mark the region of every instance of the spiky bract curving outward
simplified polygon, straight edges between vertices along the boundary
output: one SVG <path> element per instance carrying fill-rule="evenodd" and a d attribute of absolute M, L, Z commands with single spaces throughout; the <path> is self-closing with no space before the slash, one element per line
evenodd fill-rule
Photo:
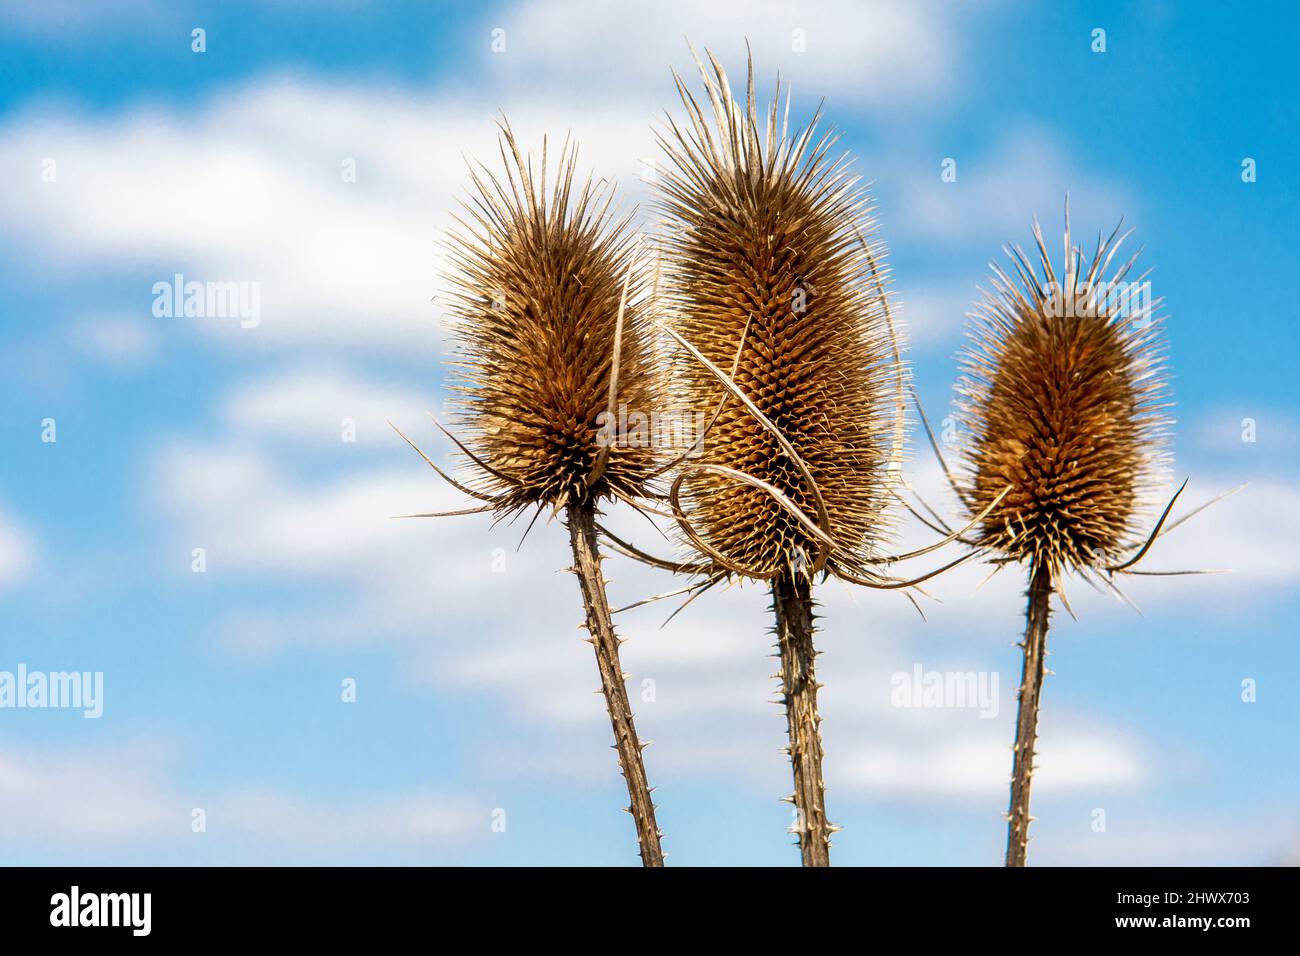
<path fill-rule="evenodd" d="M 645 412 L 657 408 L 655 362 L 629 218 L 612 215 L 613 185 L 575 181 L 576 150 L 565 141 L 553 187 L 548 185 L 545 143 L 539 168 L 521 153 L 509 125 L 502 122 L 501 137 L 504 183 L 481 166 L 471 171 L 475 192 L 449 241 L 450 314 L 457 354 L 451 385 L 453 420 L 464 435 L 464 450 L 476 469 L 477 491 L 492 498 L 501 514 L 533 505 L 554 507 L 594 501 L 609 495 L 639 496 L 657 467 L 656 452 L 649 442 L 620 442 L 601 414 L 621 406 Z"/>
<path fill-rule="evenodd" d="M 1020 247 L 1008 247 L 1016 279 L 994 264 L 993 288 L 976 308 L 970 340 L 961 357 L 962 377 L 958 385 L 958 417 L 972 432 L 965 450 L 963 499 L 971 514 L 981 514 L 1001 491 L 1007 492 L 979 524 L 975 538 L 981 546 L 1003 559 L 1045 566 L 1055 581 L 1062 570 L 1106 570 L 1139 541 L 1137 522 L 1164 473 L 1169 389 L 1164 369 L 1159 300 L 1150 300 L 1145 276 L 1127 282 L 1136 254 L 1110 275 L 1106 274 L 1125 236 L 1099 237 L 1090 261 L 1071 243 L 1067 205 L 1064 273 L 1056 274 L 1036 221 L 1034 227 L 1041 278 Z"/>
<path fill-rule="evenodd" d="M 679 76 L 676 84 L 691 121 L 683 130 L 671 121 L 658 138 L 671 163 L 659 180 L 660 205 L 665 217 L 663 296 L 668 326 L 721 371 L 736 370 L 731 380 L 767 420 L 766 424 L 733 395 L 706 435 L 701 453 L 679 477 L 679 503 L 694 546 L 710 555 L 722 572 L 766 579 L 791 568 L 866 574 L 863 565 L 886 529 L 888 468 L 898 464 L 902 435 L 898 388 L 901 371 L 892 331 L 884 274 L 867 192 L 844 158 L 831 156 L 835 136 L 818 132 L 819 112 L 804 130 L 788 134 L 789 102 L 780 110 L 780 88 L 763 118 L 756 105 L 752 63 L 744 108 L 734 102 L 725 72 L 710 53 L 712 71 L 699 64 L 712 113 L 711 121 Z M 696 356 L 678 352 L 674 372 L 675 401 L 710 418 L 727 391 Z"/>

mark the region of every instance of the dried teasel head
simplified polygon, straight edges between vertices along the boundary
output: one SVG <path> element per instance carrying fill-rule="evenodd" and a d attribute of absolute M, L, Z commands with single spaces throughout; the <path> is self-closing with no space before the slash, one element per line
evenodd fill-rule
<path fill-rule="evenodd" d="M 1005 490 L 973 532 L 978 545 L 1002 559 L 1045 567 L 1055 583 L 1063 570 L 1112 571 L 1126 552 L 1142 542 L 1138 523 L 1167 471 L 1168 392 L 1158 300 L 1149 300 L 1146 274 L 1128 283 L 1136 254 L 1109 275 L 1108 270 L 1126 236 L 1099 237 L 1090 260 L 1071 242 L 1067 204 L 1063 272 L 1056 273 L 1036 220 L 1034 226 L 1041 277 L 1019 246 L 1008 247 L 1016 279 L 994 264 L 992 287 L 972 315 L 974 325 L 961 358 L 962 376 L 958 386 L 958 417 L 970 432 L 959 490 L 969 512 L 982 513 Z"/>
<path fill-rule="evenodd" d="M 820 112 L 800 132 L 788 133 L 789 101 L 780 109 L 780 86 L 764 117 L 758 112 L 751 61 L 744 108 L 733 101 L 726 73 L 710 53 L 711 70 L 699 63 L 708 102 L 704 109 L 674 73 L 690 123 L 681 129 L 671 120 L 658 138 L 671 163 L 658 182 L 665 235 L 661 301 L 665 323 L 681 348 L 674 356 L 672 400 L 711 419 L 725 396 L 725 404 L 673 485 L 672 504 L 691 546 L 708 556 L 717 573 L 767 579 L 788 569 L 864 574 L 874 547 L 887 531 L 888 486 L 900 461 L 902 438 L 899 361 L 869 196 L 843 156 L 832 156 L 835 135 L 818 131 Z M 728 372 L 734 390 L 721 384 Z"/>
<path fill-rule="evenodd" d="M 620 441 L 615 428 L 620 409 L 653 410 L 657 377 L 629 217 L 612 215 L 613 187 L 607 182 L 575 181 L 576 149 L 564 143 L 553 187 L 548 185 L 546 145 L 538 168 L 521 153 L 509 125 L 501 123 L 504 182 L 481 166 L 470 171 L 475 191 L 450 239 L 450 307 L 456 356 L 450 389 L 452 420 L 464 439 L 460 449 L 476 468 L 474 493 L 504 515 L 532 505 L 558 508 L 611 496 L 638 497 L 657 468 L 656 453 L 651 443 Z"/>

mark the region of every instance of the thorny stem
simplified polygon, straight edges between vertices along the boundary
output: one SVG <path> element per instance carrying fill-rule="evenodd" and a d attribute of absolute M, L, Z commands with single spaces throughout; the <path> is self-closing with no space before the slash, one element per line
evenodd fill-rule
<path fill-rule="evenodd" d="M 664 857 L 642 754 L 643 747 L 637 736 L 619 657 L 619 641 L 614 631 L 599 554 L 594 505 L 588 502 L 570 505 L 566 511 L 574 559 L 573 569 L 579 580 L 586 610 L 586 624 L 596 655 L 601 677 L 603 693 L 612 725 L 619 764 L 626 782 L 630 800 L 628 810 L 634 818 L 643 865 L 647 867 L 663 867 Z"/>
<path fill-rule="evenodd" d="M 823 750 L 819 726 L 821 721 L 817 709 L 817 684 L 814 671 L 813 608 L 810 578 L 806 574 L 791 570 L 777 575 L 772 584 L 773 604 L 781 666 L 781 677 L 788 724 L 789 752 L 793 769 L 794 787 L 793 801 L 797 811 L 796 826 L 803 865 L 807 867 L 829 867 L 830 834 L 834 829 L 827 819 L 825 809 L 825 789 L 822 771 Z"/>
<path fill-rule="evenodd" d="M 1036 563 L 1032 568 L 1027 596 L 1026 627 L 1022 648 L 1024 661 L 1019 695 L 1016 740 L 1008 817 L 1009 825 L 1006 861 L 1008 867 L 1025 867 L 1030 823 L 1030 797 L 1041 691 L 1045 672 L 1046 641 L 1049 627 L 1050 601 L 1052 590 L 1050 569 L 1045 565 Z"/>

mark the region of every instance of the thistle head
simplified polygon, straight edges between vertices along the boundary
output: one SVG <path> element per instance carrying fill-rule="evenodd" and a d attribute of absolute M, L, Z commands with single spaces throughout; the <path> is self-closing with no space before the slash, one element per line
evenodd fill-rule
<path fill-rule="evenodd" d="M 1150 301 L 1145 275 L 1126 282 L 1137 255 L 1107 273 L 1125 236 L 1099 237 L 1090 260 L 1071 243 L 1067 205 L 1063 270 L 1056 272 L 1035 221 L 1039 276 L 1019 246 L 1007 248 L 1016 279 L 994 264 L 992 289 L 971 315 L 974 323 L 961 358 L 962 376 L 958 385 L 958 417 L 972 432 L 965 448 L 963 499 L 973 516 L 992 506 L 975 533 L 980 546 L 1004 559 L 1047 567 L 1054 581 L 1061 570 L 1105 570 L 1138 541 L 1138 522 L 1165 469 L 1168 387 L 1164 366 L 1159 300 Z"/>
<path fill-rule="evenodd" d="M 675 503 L 693 546 L 709 555 L 722 572 L 767 579 L 786 569 L 857 570 L 886 530 L 887 470 L 899 461 L 902 424 L 896 414 L 900 365 L 890 330 L 884 273 L 867 191 L 842 157 L 831 156 L 836 137 L 818 131 L 819 113 L 806 128 L 788 133 L 788 100 L 782 113 L 779 88 L 764 117 L 758 112 L 751 61 L 744 108 L 733 101 L 726 73 L 710 53 L 711 70 L 699 65 L 708 102 L 703 110 L 679 76 L 675 81 L 691 122 L 682 129 L 671 121 L 658 138 L 671 163 L 657 183 L 665 225 L 662 301 L 671 330 L 733 381 L 752 408 L 732 394 L 676 485 Z M 728 391 L 697 356 L 680 351 L 674 355 L 674 399 L 709 420 Z"/>
<path fill-rule="evenodd" d="M 538 169 L 520 151 L 510 127 L 502 122 L 503 182 L 483 167 L 471 170 L 474 192 L 448 244 L 451 265 L 449 307 L 456 358 L 450 387 L 453 421 L 464 436 L 464 452 L 474 467 L 479 492 L 490 495 L 502 514 L 532 505 L 556 507 L 615 495 L 638 496 L 657 466 L 652 446 L 614 442 L 604 416 L 621 405 L 639 409 L 653 408 L 656 376 L 629 218 L 612 215 L 613 186 L 575 181 L 576 150 L 565 141 L 553 185 L 548 185 L 545 144 Z"/>

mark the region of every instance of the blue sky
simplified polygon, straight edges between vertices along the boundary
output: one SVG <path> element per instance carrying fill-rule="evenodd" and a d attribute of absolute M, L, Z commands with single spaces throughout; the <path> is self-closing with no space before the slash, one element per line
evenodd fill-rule
<path fill-rule="evenodd" d="M 570 577 L 562 528 L 489 530 L 477 519 L 395 523 L 388 515 L 457 505 L 383 423 L 391 417 L 432 452 L 447 453 L 422 412 L 442 405 L 438 241 L 464 185 L 462 152 L 491 161 L 499 108 L 530 144 L 573 130 L 586 164 L 618 179 L 627 205 L 646 200 L 656 154 L 651 125 L 676 105 L 668 66 L 688 70 L 684 33 L 740 71 L 747 36 L 765 91 L 779 68 L 803 118 L 821 101 L 875 195 L 920 393 L 935 420 L 946 415 L 964 317 L 1004 242 L 1029 243 L 1032 215 L 1058 235 L 1065 193 L 1081 237 L 1128 219 L 1166 308 L 1177 411 L 1175 472 L 1192 504 L 1245 481 L 1249 487 L 1159 542 L 1149 567 L 1232 567 L 1231 576 L 1142 580 L 1130 589 L 1144 615 L 1073 585 L 1078 623 L 1058 614 L 1045 698 L 1031 863 L 1275 863 L 1300 854 L 1297 615 L 1300 426 L 1293 398 L 1297 189 L 1296 17 L 1289 5 L 724 3 L 439 5 L 420 3 L 0 3 L 0 443 L 0 669 L 103 671 L 104 716 L 90 721 L 74 710 L 0 710 L 0 860 L 15 863 L 636 863 L 634 842 Z M 836 862 L 860 864 L 991 864 L 1001 859 L 1023 584 L 965 569 L 940 581 L 924 624 L 901 599 L 827 585 L 820 669 Z M 625 656 L 671 864 L 796 864 L 783 796 L 789 788 L 763 593 L 752 585 L 702 600 L 662 631 L 663 605 L 627 614 Z M 890 676 L 914 667 L 999 675 L 999 713 L 891 707 Z M 191 280 L 257 283 L 261 321 L 154 316 L 152 286 L 180 272 Z M 658 574 L 612 560 L 615 599 L 633 600 L 674 586 Z M 914 441 L 908 477 L 938 504 L 950 507 L 933 463 Z M 192 28 L 206 30 L 206 53 L 191 52 Z M 644 525 L 612 516 L 646 543 Z"/>

